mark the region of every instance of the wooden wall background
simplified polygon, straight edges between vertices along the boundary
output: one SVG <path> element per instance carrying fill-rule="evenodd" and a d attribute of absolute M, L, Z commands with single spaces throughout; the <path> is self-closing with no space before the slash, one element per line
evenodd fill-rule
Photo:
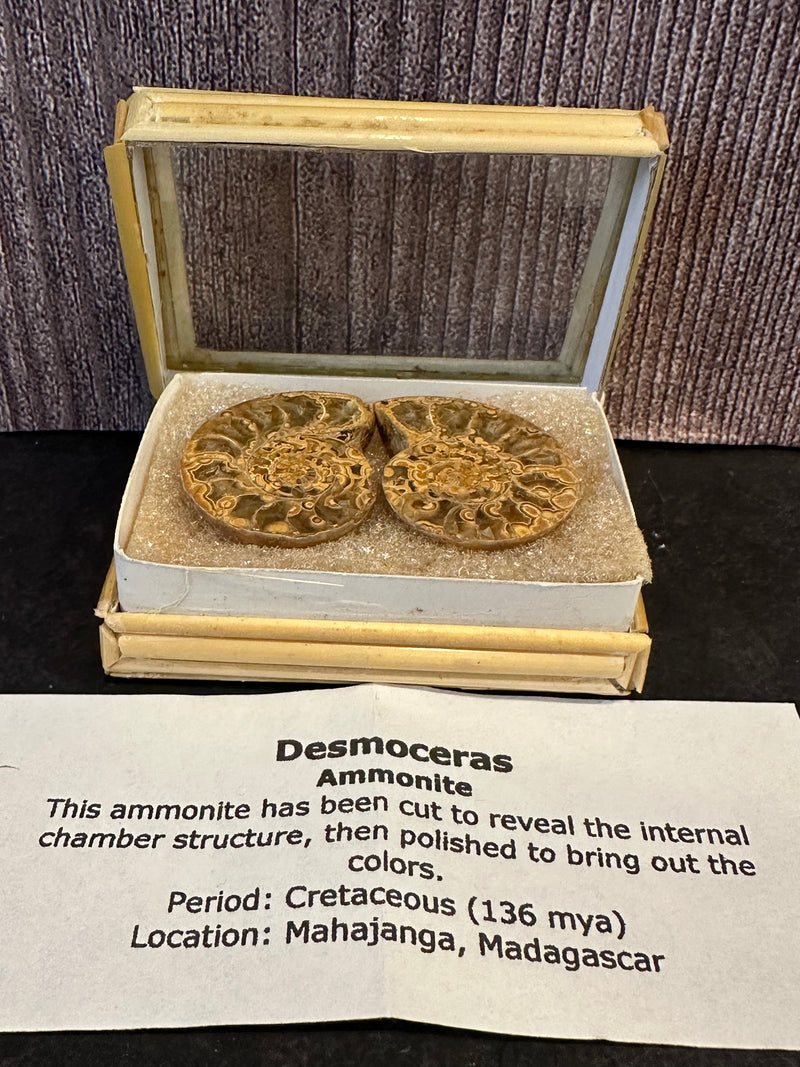
<path fill-rule="evenodd" d="M 499 154 L 439 154 L 193 145 L 172 149 L 171 156 L 195 342 L 201 348 L 224 351 L 291 352 L 475 359 L 557 361 L 613 174 L 618 185 L 632 183 L 637 160 L 596 157 Z"/>
<path fill-rule="evenodd" d="M 0 2 L 0 429 L 137 428 L 150 410 L 99 151 L 111 138 L 115 100 L 139 84 L 344 96 L 635 108 L 651 102 L 665 112 L 673 143 L 667 173 L 633 304 L 610 380 L 609 411 L 615 432 L 621 437 L 704 442 L 798 444 L 798 360 L 800 324 L 800 167 L 800 5 L 794 0 L 528 0 L 218 0 L 68 0 L 68 4 Z"/>

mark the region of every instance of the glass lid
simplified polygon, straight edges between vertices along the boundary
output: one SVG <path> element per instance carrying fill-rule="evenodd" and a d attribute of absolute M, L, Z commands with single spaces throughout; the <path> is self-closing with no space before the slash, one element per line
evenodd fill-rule
<path fill-rule="evenodd" d="M 230 370 L 563 382 L 598 386 L 614 339 L 662 154 L 646 156 L 519 151 L 420 151 L 396 148 L 171 140 L 127 142 L 165 370 Z"/>

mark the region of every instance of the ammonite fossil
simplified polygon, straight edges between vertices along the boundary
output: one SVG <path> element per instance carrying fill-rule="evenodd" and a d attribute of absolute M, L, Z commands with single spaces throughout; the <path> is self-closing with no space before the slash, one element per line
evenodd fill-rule
<path fill-rule="evenodd" d="M 358 398 L 343 394 L 310 391 L 276 394 L 250 400 L 220 412 L 199 427 L 187 444 L 181 460 L 182 482 L 191 499 L 214 525 L 243 542 L 288 546 L 303 546 L 334 539 L 354 529 L 370 512 L 377 494 L 377 474 L 363 452 L 374 428 L 374 414 Z"/>
<path fill-rule="evenodd" d="M 437 397 L 407 397 L 378 402 L 374 408 L 381 433 L 392 455 L 383 473 L 383 490 L 392 509 L 405 522 L 431 538 L 468 548 L 495 549 L 523 544 L 549 532 L 568 515 L 580 497 L 580 481 L 571 463 L 557 442 L 528 421 L 506 411 L 469 400 Z"/>

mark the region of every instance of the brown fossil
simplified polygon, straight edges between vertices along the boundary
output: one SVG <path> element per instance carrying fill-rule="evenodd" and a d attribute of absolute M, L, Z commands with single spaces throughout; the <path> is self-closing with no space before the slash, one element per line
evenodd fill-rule
<path fill-rule="evenodd" d="M 528 421 L 504 410 L 467 400 L 437 397 L 407 397 L 377 402 L 373 409 L 391 457 L 383 473 L 383 490 L 390 506 L 402 520 L 430 538 L 468 548 L 495 549 L 524 544 L 549 532 L 568 515 L 580 497 L 580 479 L 558 442 Z"/>
<path fill-rule="evenodd" d="M 374 430 L 374 415 L 358 398 L 344 394 L 308 391 L 276 394 L 250 400 L 218 413 L 197 429 L 187 443 L 181 461 L 181 476 L 187 494 L 210 522 L 240 541 L 283 546 L 302 546 L 335 539 L 356 528 L 369 514 L 377 495 L 377 474 L 362 451 Z"/>

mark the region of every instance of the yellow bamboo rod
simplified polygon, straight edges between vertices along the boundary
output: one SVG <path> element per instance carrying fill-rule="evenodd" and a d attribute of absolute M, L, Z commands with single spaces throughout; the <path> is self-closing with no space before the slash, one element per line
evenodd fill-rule
<path fill-rule="evenodd" d="M 659 155 L 668 145 L 663 119 L 655 110 L 566 109 L 486 105 L 303 98 L 250 94 L 141 89 L 131 95 L 123 139 L 135 142 L 173 141 L 178 142 L 259 143 L 441 152 L 528 152 L 613 155 L 647 157 Z"/>
<path fill-rule="evenodd" d="M 642 633 L 543 629 L 422 623 L 362 622 L 339 620 L 306 620 L 115 612 L 106 616 L 109 627 L 119 634 L 150 634 L 157 638 L 167 636 L 322 643 L 330 642 L 359 645 L 385 645 L 409 647 L 435 647 L 452 649 L 555 653 L 620 654 L 637 653 L 650 647 L 650 637 Z"/>
<path fill-rule="evenodd" d="M 431 672 L 412 670 L 383 670 L 378 672 L 371 668 L 326 668 L 279 666 L 269 664 L 180 661 L 126 656 L 117 660 L 109 670 L 112 676 L 232 681 L 295 682 L 306 684 L 373 683 L 421 685 L 454 688 L 532 692 L 580 693 L 609 696 L 628 695 L 616 679 L 587 677 L 581 678 L 564 677 L 497 675 L 472 675 L 448 671 Z"/>
<path fill-rule="evenodd" d="M 363 668 L 397 670 L 417 669 L 468 673 L 473 676 L 488 673 L 504 675 L 598 676 L 615 677 L 625 669 L 625 657 L 621 655 L 568 654 L 387 646 L 279 641 L 232 641 L 220 638 L 119 634 L 120 654 L 169 659 L 282 664 L 296 666 Z"/>
<path fill-rule="evenodd" d="M 159 339 L 138 212 L 126 146 L 118 141 L 104 150 L 104 156 L 125 267 L 150 390 L 157 397 L 164 388 L 164 360 Z"/>

